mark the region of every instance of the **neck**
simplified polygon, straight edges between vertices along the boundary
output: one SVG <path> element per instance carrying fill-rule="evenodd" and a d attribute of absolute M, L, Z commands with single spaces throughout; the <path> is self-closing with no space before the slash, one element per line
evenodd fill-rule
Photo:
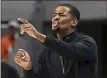
<path fill-rule="evenodd" d="M 58 32 L 57 34 L 57 38 L 60 40 L 62 40 L 63 37 L 75 31 L 75 29 L 71 29 L 73 30 L 69 30 L 64 32 Z"/>

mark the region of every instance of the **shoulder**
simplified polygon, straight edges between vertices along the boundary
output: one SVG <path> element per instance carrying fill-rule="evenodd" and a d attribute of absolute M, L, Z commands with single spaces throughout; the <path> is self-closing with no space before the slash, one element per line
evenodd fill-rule
<path fill-rule="evenodd" d="M 19 78 L 19 74 L 17 70 L 12 66 L 8 64 L 4 63 L 1 65 L 5 68 L 2 68 L 2 70 L 6 70 L 8 75 L 8 78 Z"/>
<path fill-rule="evenodd" d="M 8 36 L 6 35 L 2 37 L 1 41 L 2 43 L 6 43 L 7 39 L 8 41 Z"/>
<path fill-rule="evenodd" d="M 4 67 L 2 68 L 12 72 L 16 71 L 16 69 L 10 65 L 6 63 L 2 62 L 1 61 L 1 66 Z"/>

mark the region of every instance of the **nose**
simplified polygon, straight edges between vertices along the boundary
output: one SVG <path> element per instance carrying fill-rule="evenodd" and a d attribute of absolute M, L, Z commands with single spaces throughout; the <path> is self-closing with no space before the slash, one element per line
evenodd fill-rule
<path fill-rule="evenodd" d="M 55 21 L 60 20 L 60 19 L 59 15 L 57 15 L 53 18 Z"/>

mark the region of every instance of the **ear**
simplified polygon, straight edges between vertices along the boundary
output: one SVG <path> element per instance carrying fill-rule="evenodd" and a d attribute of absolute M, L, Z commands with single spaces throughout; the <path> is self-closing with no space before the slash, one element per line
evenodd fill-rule
<path fill-rule="evenodd" d="M 71 24 L 74 28 L 78 23 L 78 22 L 77 18 L 73 18 L 71 22 Z"/>

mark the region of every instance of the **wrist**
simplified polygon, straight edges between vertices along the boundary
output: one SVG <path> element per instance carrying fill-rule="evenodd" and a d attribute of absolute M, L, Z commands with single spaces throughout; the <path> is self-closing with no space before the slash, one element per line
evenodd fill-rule
<path fill-rule="evenodd" d="M 38 32 L 36 35 L 36 39 L 43 43 L 44 43 L 45 39 L 46 39 L 46 35 L 44 35 Z"/>
<path fill-rule="evenodd" d="M 26 67 L 28 68 L 24 68 L 24 70 L 29 71 L 33 68 L 30 67 Z"/>
<path fill-rule="evenodd" d="M 30 62 L 29 65 L 25 67 L 24 66 L 24 70 L 28 71 L 32 69 L 32 66 Z"/>

